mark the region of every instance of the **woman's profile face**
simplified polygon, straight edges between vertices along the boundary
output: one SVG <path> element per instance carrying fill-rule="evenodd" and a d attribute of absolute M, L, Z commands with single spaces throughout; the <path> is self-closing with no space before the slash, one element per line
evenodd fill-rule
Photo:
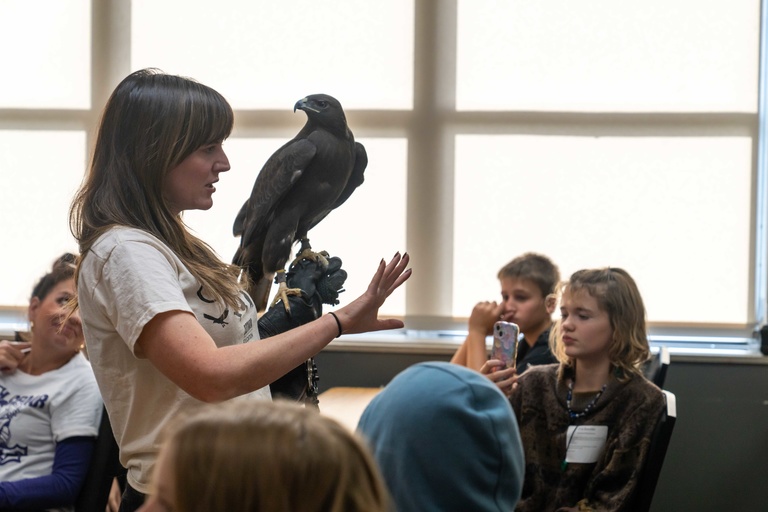
<path fill-rule="evenodd" d="M 196 150 L 174 168 L 170 170 L 164 181 L 163 190 L 165 198 L 174 214 L 178 214 L 185 210 L 208 210 L 213 204 L 212 194 L 216 191 L 214 184 L 219 181 L 219 173 L 230 170 L 230 164 L 220 142 L 206 145 Z"/>
<path fill-rule="evenodd" d="M 172 449 L 168 443 L 160 451 L 154 468 L 153 479 L 153 490 L 142 507 L 137 512 L 176 512 L 176 497 L 175 481 L 173 477 L 173 472 Z"/>

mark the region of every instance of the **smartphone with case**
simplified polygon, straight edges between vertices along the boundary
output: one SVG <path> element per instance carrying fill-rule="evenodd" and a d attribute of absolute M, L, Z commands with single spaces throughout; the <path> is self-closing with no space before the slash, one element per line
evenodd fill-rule
<path fill-rule="evenodd" d="M 505 321 L 498 321 L 494 324 L 493 331 L 493 343 L 491 353 L 491 359 L 497 359 L 502 361 L 507 368 L 516 366 L 516 362 L 518 341 L 520 331 L 518 325 L 514 323 Z"/>

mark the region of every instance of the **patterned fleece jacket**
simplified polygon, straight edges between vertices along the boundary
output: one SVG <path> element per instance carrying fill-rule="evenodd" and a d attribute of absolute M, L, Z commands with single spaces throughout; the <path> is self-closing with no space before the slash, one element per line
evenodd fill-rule
<path fill-rule="evenodd" d="M 648 449 L 653 431 L 665 407 L 664 397 L 660 389 L 640 375 L 632 375 L 625 383 L 612 377 L 603 393 L 585 417 L 570 420 L 566 404 L 569 380 L 573 377 L 572 369 L 566 367 L 558 379 L 558 364 L 530 367 L 518 380 L 519 385 L 509 400 L 516 414 L 523 445 L 526 465 L 522 496 L 516 508 L 518 512 L 535 512 L 554 511 L 561 507 L 576 507 L 580 510 L 609 511 L 628 510 Z M 568 425 L 603 425 L 608 427 L 605 445 L 594 463 L 565 463 Z M 581 411 L 594 397 L 596 393 L 574 394 L 572 401 L 572 411 Z"/>

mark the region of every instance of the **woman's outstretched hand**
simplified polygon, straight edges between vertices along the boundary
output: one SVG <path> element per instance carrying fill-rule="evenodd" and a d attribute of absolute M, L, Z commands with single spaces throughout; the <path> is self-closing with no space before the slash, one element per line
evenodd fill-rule
<path fill-rule="evenodd" d="M 348 334 L 390 329 L 402 328 L 404 324 L 401 320 L 393 319 L 378 319 L 378 310 L 392 292 L 405 282 L 412 274 L 411 269 L 406 269 L 410 259 L 407 253 L 402 257 L 398 251 L 388 264 L 382 259 L 366 291 L 359 297 L 346 306 L 335 311 L 342 325 L 343 333 Z"/>

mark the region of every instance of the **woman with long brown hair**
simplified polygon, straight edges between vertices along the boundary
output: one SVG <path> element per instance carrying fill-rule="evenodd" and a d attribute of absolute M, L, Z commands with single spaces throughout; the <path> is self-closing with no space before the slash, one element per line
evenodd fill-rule
<path fill-rule="evenodd" d="M 128 76 L 116 87 L 104 110 L 90 168 L 71 208 L 71 227 L 83 254 L 78 269 L 79 304 L 88 350 L 120 451 L 120 460 L 129 472 L 121 510 L 134 511 L 143 501 L 158 451 L 157 433 L 175 412 L 197 408 L 204 402 L 218 402 L 244 396 L 269 399 L 268 385 L 312 356 L 341 334 L 402 327 L 401 320 L 378 318 L 378 310 L 388 296 L 409 277 L 408 256 L 398 254 L 387 264 L 382 259 L 366 292 L 342 308 L 297 328 L 259 342 L 255 307 L 238 278 L 240 268 L 221 261 L 211 248 L 187 229 L 182 220 L 183 210 L 210 209 L 218 179 L 231 168 L 222 144 L 233 128 L 233 109 L 218 92 L 191 79 L 143 69 Z"/>

